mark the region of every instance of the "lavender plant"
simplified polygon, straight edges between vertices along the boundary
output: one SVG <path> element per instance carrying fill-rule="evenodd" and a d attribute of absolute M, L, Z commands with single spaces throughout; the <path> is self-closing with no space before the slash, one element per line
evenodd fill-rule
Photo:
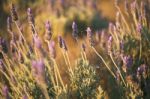
<path fill-rule="evenodd" d="M 150 72 L 149 68 L 150 64 L 150 42 L 150 38 L 149 15 L 147 11 L 149 2 L 147 1 L 147 5 L 144 1 L 138 2 L 135 0 L 130 7 L 128 3 L 129 2 L 125 1 L 125 13 L 120 9 L 118 0 L 115 3 L 117 11 L 116 19 L 115 23 L 110 23 L 108 30 L 102 32 L 96 36 L 90 27 L 87 28 L 87 35 L 86 40 L 81 40 L 77 37 L 79 32 L 77 25 L 74 21 L 72 27 L 72 34 L 74 39 L 78 42 L 76 43 L 80 50 L 80 56 L 77 60 L 75 65 L 70 59 L 70 54 L 69 52 L 70 48 L 67 43 L 66 37 L 58 36 L 58 45 L 62 55 L 65 64 L 68 78 L 68 82 L 66 84 L 61 74 L 60 69 L 57 58 L 56 42 L 53 38 L 53 34 L 51 22 L 47 21 L 45 25 L 45 31 L 44 42 L 36 29 L 36 23 L 32 12 L 29 7 L 27 11 L 28 21 L 31 31 L 32 37 L 32 42 L 28 41 L 24 35 L 24 32 L 21 26 L 20 17 L 16 9 L 14 4 L 12 4 L 11 9 L 11 16 L 8 17 L 7 22 L 7 30 L 11 37 L 10 42 L 1 37 L 0 40 L 0 97 L 8 99 L 17 99 L 21 98 L 26 99 L 49 99 L 54 98 L 58 99 L 79 98 L 83 99 L 86 98 L 92 98 L 96 99 L 105 98 L 114 98 L 113 94 L 118 94 L 119 98 L 124 99 L 135 99 L 139 98 L 148 99 L 150 98 L 150 94 L 149 90 L 150 86 Z M 91 57 L 88 57 L 88 51 L 93 50 L 92 54 L 96 54 L 99 58 L 100 63 L 95 63 L 100 67 L 100 71 L 95 65 L 91 63 Z M 110 75 L 106 75 L 107 83 L 110 88 L 104 88 L 100 82 L 103 79 L 100 77 L 101 72 L 109 74 Z M 99 51 L 98 47 L 103 47 Z M 119 90 L 117 91 L 109 91 L 111 90 Z M 14 30 L 16 25 L 16 29 L 19 31 Z M 106 93 L 107 95 L 103 94 Z"/>

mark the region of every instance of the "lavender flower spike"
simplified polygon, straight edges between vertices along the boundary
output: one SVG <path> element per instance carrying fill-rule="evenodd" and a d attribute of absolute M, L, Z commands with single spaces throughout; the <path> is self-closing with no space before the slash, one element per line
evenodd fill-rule
<path fill-rule="evenodd" d="M 36 34 L 33 35 L 33 40 L 36 47 L 38 48 L 42 48 L 42 43 L 38 35 Z"/>
<path fill-rule="evenodd" d="M 58 36 L 58 39 L 59 47 L 62 48 L 62 42 L 63 40 L 61 36 Z"/>
<path fill-rule="evenodd" d="M 35 76 L 44 76 L 44 70 L 45 68 L 44 61 L 41 59 L 37 60 L 33 60 L 32 63 L 32 69 L 35 71 L 33 72 Z"/>
<path fill-rule="evenodd" d="M 62 39 L 62 47 L 66 52 L 68 49 L 64 39 Z"/>
<path fill-rule="evenodd" d="M 35 22 L 34 19 L 31 8 L 28 8 L 27 10 L 28 20 L 29 24 L 33 24 L 33 26 Z"/>
<path fill-rule="evenodd" d="M 124 65 L 128 68 L 130 68 L 132 66 L 133 62 L 133 61 L 132 57 L 128 55 L 129 56 L 124 56 L 123 61 Z"/>
<path fill-rule="evenodd" d="M 95 45 L 94 44 L 93 39 L 93 34 L 89 26 L 86 31 L 87 31 L 87 38 L 91 46 Z"/>
<path fill-rule="evenodd" d="M 45 39 L 49 41 L 51 40 L 52 34 L 51 28 L 51 24 L 48 20 L 45 24 L 46 31 L 45 35 Z"/>
<path fill-rule="evenodd" d="M 54 41 L 51 41 L 49 45 L 48 45 L 51 57 L 54 58 L 56 58 L 56 54 L 55 43 Z"/>
<path fill-rule="evenodd" d="M 6 99 L 10 99 L 9 95 L 9 91 L 7 86 L 5 86 L 7 85 L 3 86 L 2 91 L 2 93 L 5 98 Z"/>
<path fill-rule="evenodd" d="M 11 26 L 12 22 L 11 17 L 8 17 L 7 20 L 7 30 L 8 32 L 12 32 L 12 24 Z"/>
<path fill-rule="evenodd" d="M 72 34 L 75 39 L 77 38 L 78 34 L 77 24 L 74 22 L 72 23 L 72 27 L 73 31 Z"/>

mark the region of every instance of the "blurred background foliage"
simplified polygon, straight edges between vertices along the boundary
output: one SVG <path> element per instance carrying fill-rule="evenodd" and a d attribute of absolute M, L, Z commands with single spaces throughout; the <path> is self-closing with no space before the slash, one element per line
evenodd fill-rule
<path fill-rule="evenodd" d="M 108 21 L 114 21 L 115 17 L 115 13 L 114 0 L 0 0 L 0 13 L 1 11 L 0 18 L 0 35 L 6 36 L 7 38 L 6 24 L 7 17 L 11 14 L 9 12 L 10 6 L 7 5 L 10 5 L 12 3 L 14 3 L 16 5 L 19 16 L 20 22 L 24 29 L 26 33 L 29 33 L 28 25 L 26 24 L 28 24 L 26 19 L 27 19 L 26 9 L 30 7 L 31 8 L 32 8 L 35 19 L 36 27 L 37 28 L 40 35 L 43 35 L 45 31 L 44 30 L 44 25 L 47 20 L 51 21 L 53 32 L 54 37 L 59 34 L 71 33 L 71 26 L 73 21 L 76 21 L 77 25 L 78 23 L 78 27 L 80 34 L 80 36 L 84 35 L 86 31 L 85 31 L 87 26 L 88 26 L 92 27 L 93 31 L 101 30 L 103 28 L 107 28 L 108 26 Z M 28 35 L 30 34 L 26 34 L 24 35 Z"/>

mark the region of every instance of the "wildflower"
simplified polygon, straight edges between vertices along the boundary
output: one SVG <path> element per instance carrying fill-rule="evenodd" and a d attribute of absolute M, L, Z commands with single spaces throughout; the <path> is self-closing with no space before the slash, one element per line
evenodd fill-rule
<path fill-rule="evenodd" d="M 77 38 L 78 34 L 77 24 L 74 22 L 72 23 L 72 27 L 73 31 L 72 34 L 74 38 Z"/>
<path fill-rule="evenodd" d="M 141 75 L 147 72 L 147 66 L 144 64 L 141 65 L 141 66 L 137 68 L 137 74 Z"/>
<path fill-rule="evenodd" d="M 142 32 L 142 25 L 139 23 L 138 22 L 137 28 L 137 32 L 140 33 Z"/>
<path fill-rule="evenodd" d="M 45 24 L 46 31 L 45 35 L 45 39 L 49 41 L 50 41 L 52 36 L 51 25 L 49 21 L 48 20 Z"/>
<path fill-rule="evenodd" d="M 129 55 L 128 56 L 124 56 L 123 58 L 123 62 L 126 67 L 129 68 L 132 66 L 133 62 L 133 58 Z"/>
<path fill-rule="evenodd" d="M 59 47 L 62 48 L 62 40 L 63 40 L 61 36 L 58 36 L 58 39 Z"/>
<path fill-rule="evenodd" d="M 147 78 L 148 74 L 147 76 L 148 66 L 146 64 L 142 64 L 141 66 L 137 68 L 137 74 L 136 75 L 139 81 L 141 81 L 141 78 Z"/>
<path fill-rule="evenodd" d="M 31 8 L 28 8 L 27 10 L 28 20 L 29 24 L 33 24 L 34 26 L 34 21 L 35 23 L 34 19 Z"/>
<path fill-rule="evenodd" d="M 40 39 L 38 35 L 36 34 L 34 34 L 33 39 L 34 43 L 37 48 L 42 48 L 42 44 Z"/>
<path fill-rule="evenodd" d="M 94 44 L 93 38 L 93 34 L 89 26 L 86 31 L 87 31 L 87 38 L 90 44 L 90 46 L 93 46 Z"/>
<path fill-rule="evenodd" d="M 37 60 L 33 60 L 32 63 L 32 68 L 34 71 L 34 75 L 37 76 L 44 76 L 44 70 L 45 68 L 44 61 L 41 59 Z"/>
<path fill-rule="evenodd" d="M 6 85 L 2 87 L 2 93 L 5 98 L 6 99 L 10 99 L 9 95 L 9 91 L 7 86 Z"/>
<path fill-rule="evenodd" d="M 3 70 L 4 70 L 4 65 L 2 59 L 0 59 L 0 69 Z"/>
<path fill-rule="evenodd" d="M 62 47 L 66 52 L 68 49 L 64 39 L 62 39 Z"/>
<path fill-rule="evenodd" d="M 12 24 L 11 26 L 12 22 L 11 17 L 8 17 L 7 20 L 7 30 L 8 32 L 12 32 Z"/>
<path fill-rule="evenodd" d="M 82 50 L 83 51 L 85 52 L 86 48 L 86 47 L 84 43 L 83 42 L 81 46 Z"/>
<path fill-rule="evenodd" d="M 54 58 L 56 58 L 56 54 L 55 43 L 54 41 L 51 41 L 49 45 L 48 45 L 51 57 Z"/>
<path fill-rule="evenodd" d="M 30 26 L 32 32 L 35 33 L 36 31 L 35 32 L 33 25 L 34 27 L 35 22 L 34 19 L 31 8 L 28 8 L 27 11 L 28 18 L 28 22 Z"/>
<path fill-rule="evenodd" d="M 21 98 L 24 99 L 28 99 L 27 95 L 25 95 Z"/>
<path fill-rule="evenodd" d="M 18 19 L 18 17 L 16 9 L 14 4 L 12 4 L 11 7 L 11 16 L 13 21 L 17 21 Z"/>

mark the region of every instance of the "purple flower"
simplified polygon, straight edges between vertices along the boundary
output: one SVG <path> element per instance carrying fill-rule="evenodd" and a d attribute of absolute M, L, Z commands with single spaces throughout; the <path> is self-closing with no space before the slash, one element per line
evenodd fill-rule
<path fill-rule="evenodd" d="M 58 39 L 59 47 L 62 48 L 62 42 L 63 40 L 61 36 L 58 36 Z"/>
<path fill-rule="evenodd" d="M 87 31 L 87 38 L 88 40 L 90 45 L 93 46 L 94 46 L 93 35 L 92 31 L 91 30 L 89 26 L 86 31 Z"/>
<path fill-rule="evenodd" d="M 64 39 L 62 39 L 62 47 L 66 52 L 68 49 Z"/>
<path fill-rule="evenodd" d="M 74 38 L 77 38 L 78 34 L 77 24 L 74 22 L 72 23 L 72 27 L 73 31 L 72 34 Z"/>
<path fill-rule="evenodd" d="M 32 63 L 32 69 L 34 70 L 33 74 L 34 72 L 35 76 L 44 76 L 44 70 L 45 68 L 44 61 L 41 59 L 37 60 L 33 60 Z"/>
<path fill-rule="evenodd" d="M 46 31 L 45 35 L 45 39 L 49 41 L 50 41 L 52 36 L 51 25 L 49 21 L 48 20 L 45 24 Z"/>
<path fill-rule="evenodd" d="M 132 66 L 133 62 L 133 58 L 129 55 L 128 56 L 124 56 L 123 58 L 123 62 L 126 67 L 129 68 Z"/>
<path fill-rule="evenodd" d="M 137 32 L 140 33 L 142 32 L 142 27 L 141 23 L 138 23 L 137 28 Z"/>
<path fill-rule="evenodd" d="M 8 32 L 12 32 L 12 21 L 11 17 L 8 17 L 7 20 L 7 30 Z"/>
<path fill-rule="evenodd" d="M 33 35 L 33 40 L 36 47 L 40 49 L 41 47 L 42 49 L 42 44 L 40 39 L 38 35 L 36 34 Z"/>
<path fill-rule="evenodd" d="M 9 91 L 7 86 L 6 85 L 2 87 L 2 93 L 5 98 L 6 99 L 10 99 L 9 95 Z"/>
<path fill-rule="evenodd" d="M 49 45 L 48 45 L 51 57 L 54 58 L 56 57 L 56 54 L 55 43 L 54 41 L 51 41 Z"/>
<path fill-rule="evenodd" d="M 4 70 L 4 66 L 3 61 L 4 60 L 0 59 L 0 69 L 3 70 Z"/>
<path fill-rule="evenodd" d="M 142 75 L 142 74 L 147 72 L 147 65 L 143 64 L 141 66 L 137 68 L 137 74 Z"/>
<path fill-rule="evenodd" d="M 29 24 L 33 24 L 33 26 L 35 22 L 34 19 L 31 8 L 28 8 L 27 10 L 28 20 Z"/>
<path fill-rule="evenodd" d="M 27 95 L 24 95 L 22 99 L 28 99 Z"/>

